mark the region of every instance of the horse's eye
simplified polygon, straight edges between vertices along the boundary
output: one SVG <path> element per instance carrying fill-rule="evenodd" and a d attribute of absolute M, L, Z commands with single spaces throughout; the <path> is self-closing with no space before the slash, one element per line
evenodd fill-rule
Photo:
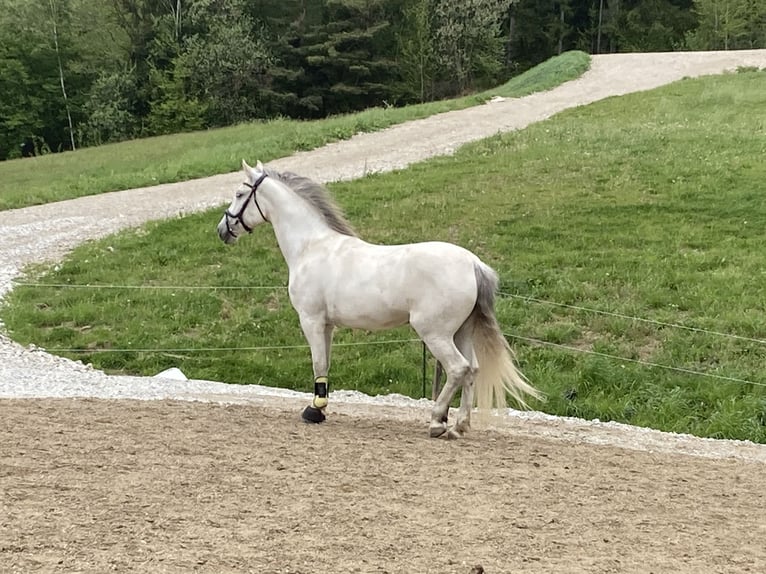
<path fill-rule="evenodd" d="M 236 198 L 239 199 L 244 195 L 244 192 L 237 192 L 236 194 Z"/>

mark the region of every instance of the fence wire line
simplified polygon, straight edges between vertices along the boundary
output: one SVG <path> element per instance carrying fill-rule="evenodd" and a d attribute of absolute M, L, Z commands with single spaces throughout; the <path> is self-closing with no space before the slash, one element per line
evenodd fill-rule
<path fill-rule="evenodd" d="M 71 348 L 36 348 L 45 352 L 92 353 L 127 352 L 149 352 L 168 353 L 175 352 L 179 353 L 186 352 L 214 352 L 237 351 L 258 351 L 277 350 L 300 349 L 310 349 L 310 346 L 306 344 L 297 344 L 295 345 L 253 346 L 239 347 L 210 347 L 188 348 L 111 348 L 93 349 Z M 333 343 L 333 347 L 371 346 L 376 345 L 396 344 L 416 342 L 420 342 L 420 339 L 414 338 L 408 339 L 401 339 L 378 341 L 342 342 Z"/>
<path fill-rule="evenodd" d="M 598 314 L 660 326 L 679 329 L 738 340 L 766 345 L 766 340 L 690 326 L 634 316 L 620 313 L 540 299 L 528 296 L 502 292 L 498 292 L 502 297 L 511 298 L 533 303 L 560 307 L 589 313 Z M 15 282 L 19 286 L 56 288 L 99 289 L 176 290 L 266 290 L 287 289 L 285 285 L 269 286 L 178 286 L 156 285 L 126 285 L 108 284 L 104 285 Z"/>
<path fill-rule="evenodd" d="M 574 352 L 593 355 L 613 360 L 638 364 L 652 368 L 658 368 L 698 376 L 739 383 L 766 387 L 766 383 L 763 383 L 686 368 L 660 364 L 551 342 L 515 334 L 503 333 L 506 337 Z M 544 304 L 653 324 L 762 344 L 766 344 L 764 340 L 649 319 L 585 307 L 549 301 L 521 295 L 499 292 L 502 296 L 540 304 Z M 56 348 L 44 349 L 49 352 L 72 353 L 143 352 L 171 353 L 198 352 L 253 351 L 300 349 L 311 348 L 304 344 L 298 345 L 239 347 L 180 348 L 136 348 L 96 349 Z M 208 290 L 265 290 L 286 289 L 285 285 L 273 286 L 195 286 L 108 285 L 37 283 L 26 283 L 16 282 L 17 285 L 31 287 L 113 289 Z M 341 343 L 334 343 L 334 346 L 345 347 L 408 343 L 421 341 L 413 338 L 396 340 Z"/>
<path fill-rule="evenodd" d="M 678 367 L 645 361 L 640 359 L 634 359 L 587 349 L 583 349 L 566 345 L 513 334 L 504 333 L 505 337 L 510 337 L 532 343 L 588 354 L 610 359 L 638 364 L 654 368 L 658 368 L 675 371 L 688 374 L 733 382 L 758 386 L 766 387 L 766 383 L 757 382 L 749 380 L 706 372 L 682 367 Z"/>
<path fill-rule="evenodd" d="M 273 286 L 211 286 L 213 285 L 193 286 L 155 285 L 130 285 L 108 284 L 70 284 L 48 283 L 14 282 L 18 286 L 28 287 L 53 288 L 94 289 L 110 289 L 133 290 L 194 290 L 264 290 L 287 289 L 285 285 Z"/>
<path fill-rule="evenodd" d="M 707 334 L 731 338 L 734 339 L 757 343 L 762 345 L 766 344 L 766 340 L 739 335 L 721 332 L 674 323 L 670 323 L 613 312 L 574 305 L 533 298 L 533 297 L 500 292 L 501 296 L 542 304 L 609 316 L 657 325 L 658 326 L 669 327 Z"/>
<path fill-rule="evenodd" d="M 618 361 L 634 363 L 653 368 L 658 368 L 698 376 L 739 383 L 766 387 L 766 383 L 762 383 L 740 378 L 727 376 L 681 367 L 672 366 L 585 349 L 570 346 L 515 334 L 503 333 L 504 336 L 535 344 L 553 347 L 573 352 L 583 353 Z M 227 352 L 309 349 L 309 345 L 303 344 L 299 345 L 286 345 L 234 347 L 168 348 L 124 348 L 102 349 L 54 348 L 39 349 L 47 352 L 72 353 L 107 353 L 111 352 L 120 353 L 134 352 L 157 353 Z M 337 343 L 332 346 L 339 347 L 367 346 L 421 342 L 419 338 L 393 340 Z"/>

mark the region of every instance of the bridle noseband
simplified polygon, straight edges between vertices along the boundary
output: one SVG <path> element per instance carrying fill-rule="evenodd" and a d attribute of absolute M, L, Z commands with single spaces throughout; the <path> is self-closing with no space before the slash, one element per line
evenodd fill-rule
<path fill-rule="evenodd" d="M 243 214 L 249 203 L 251 198 L 264 221 L 268 221 L 260 207 L 256 195 L 256 191 L 259 185 L 264 181 L 268 174 L 264 173 L 252 184 L 245 182 L 244 185 L 250 188 L 250 192 L 236 215 L 230 212 L 228 208 L 225 212 L 225 218 L 227 230 L 231 236 L 236 238 L 237 236 L 232 229 L 230 222 L 230 217 L 235 223 L 238 222 L 248 233 L 252 233 L 253 228 L 247 225 L 242 218 Z"/>

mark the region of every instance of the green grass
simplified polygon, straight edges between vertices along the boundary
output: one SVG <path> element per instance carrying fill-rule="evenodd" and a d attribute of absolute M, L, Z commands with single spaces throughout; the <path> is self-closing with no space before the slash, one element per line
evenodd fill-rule
<path fill-rule="evenodd" d="M 330 186 L 363 238 L 383 243 L 441 239 L 469 247 L 500 272 L 502 292 L 763 340 L 766 327 L 763 249 L 766 130 L 766 72 L 747 72 L 682 81 L 654 91 L 610 99 L 562 113 L 529 128 L 465 146 L 453 157 L 436 159 L 396 172 Z M 287 274 L 271 230 L 262 227 L 232 248 L 221 244 L 215 233 L 219 209 L 135 229 L 79 248 L 58 267 L 32 270 L 29 280 L 61 284 L 211 286 L 220 289 L 93 289 L 17 287 L 10 295 L 2 317 L 14 339 L 51 349 L 74 348 L 82 351 L 63 353 L 109 371 L 150 374 L 178 365 L 188 376 L 239 383 L 258 383 L 308 390 L 311 379 L 310 359 L 302 335 L 284 288 L 250 289 L 246 287 L 285 285 Z M 765 344 L 505 296 L 497 302 L 498 317 L 507 335 L 541 340 L 573 348 L 569 350 L 519 339 L 513 340 L 523 372 L 550 397 L 534 407 L 549 413 L 618 421 L 710 437 L 766 441 Z M 421 347 L 416 343 L 385 343 L 413 336 L 407 329 L 378 334 L 341 330 L 337 335 L 331 380 L 335 388 L 421 396 Z M 604 354 L 751 381 L 742 383 L 658 368 L 599 355 Z M 190 348 L 233 349 L 186 352 Z M 111 349 L 168 349 L 107 352 Z M 346 343 L 376 343 L 372 346 L 350 346 Z"/>
<path fill-rule="evenodd" d="M 590 57 L 583 52 L 575 51 L 560 55 L 492 90 L 462 98 L 397 108 L 375 108 L 358 113 L 314 121 L 277 120 L 245 124 L 220 129 L 143 139 L 39 157 L 0 162 L 0 210 L 16 208 L 105 192 L 179 181 L 237 170 L 242 158 L 260 159 L 264 162 L 292 154 L 296 151 L 313 149 L 331 142 L 349 138 L 358 132 L 373 132 L 392 125 L 452 110 L 462 109 L 482 103 L 493 96 L 518 97 L 549 89 L 581 75 L 590 66 Z"/>

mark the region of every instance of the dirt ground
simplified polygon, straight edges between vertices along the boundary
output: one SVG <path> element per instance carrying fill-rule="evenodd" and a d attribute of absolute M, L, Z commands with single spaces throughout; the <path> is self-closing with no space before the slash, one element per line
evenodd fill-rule
<path fill-rule="evenodd" d="M 689 573 L 766 571 L 766 467 L 761 463 L 653 453 L 498 431 L 475 431 L 461 442 L 427 439 L 427 422 L 333 414 L 324 425 L 305 425 L 292 404 L 281 410 L 250 405 L 221 405 L 185 402 L 40 399 L 0 401 L 0 572 L 96 572 L 467 573 L 480 564 L 486 573 L 591 572 Z"/>

